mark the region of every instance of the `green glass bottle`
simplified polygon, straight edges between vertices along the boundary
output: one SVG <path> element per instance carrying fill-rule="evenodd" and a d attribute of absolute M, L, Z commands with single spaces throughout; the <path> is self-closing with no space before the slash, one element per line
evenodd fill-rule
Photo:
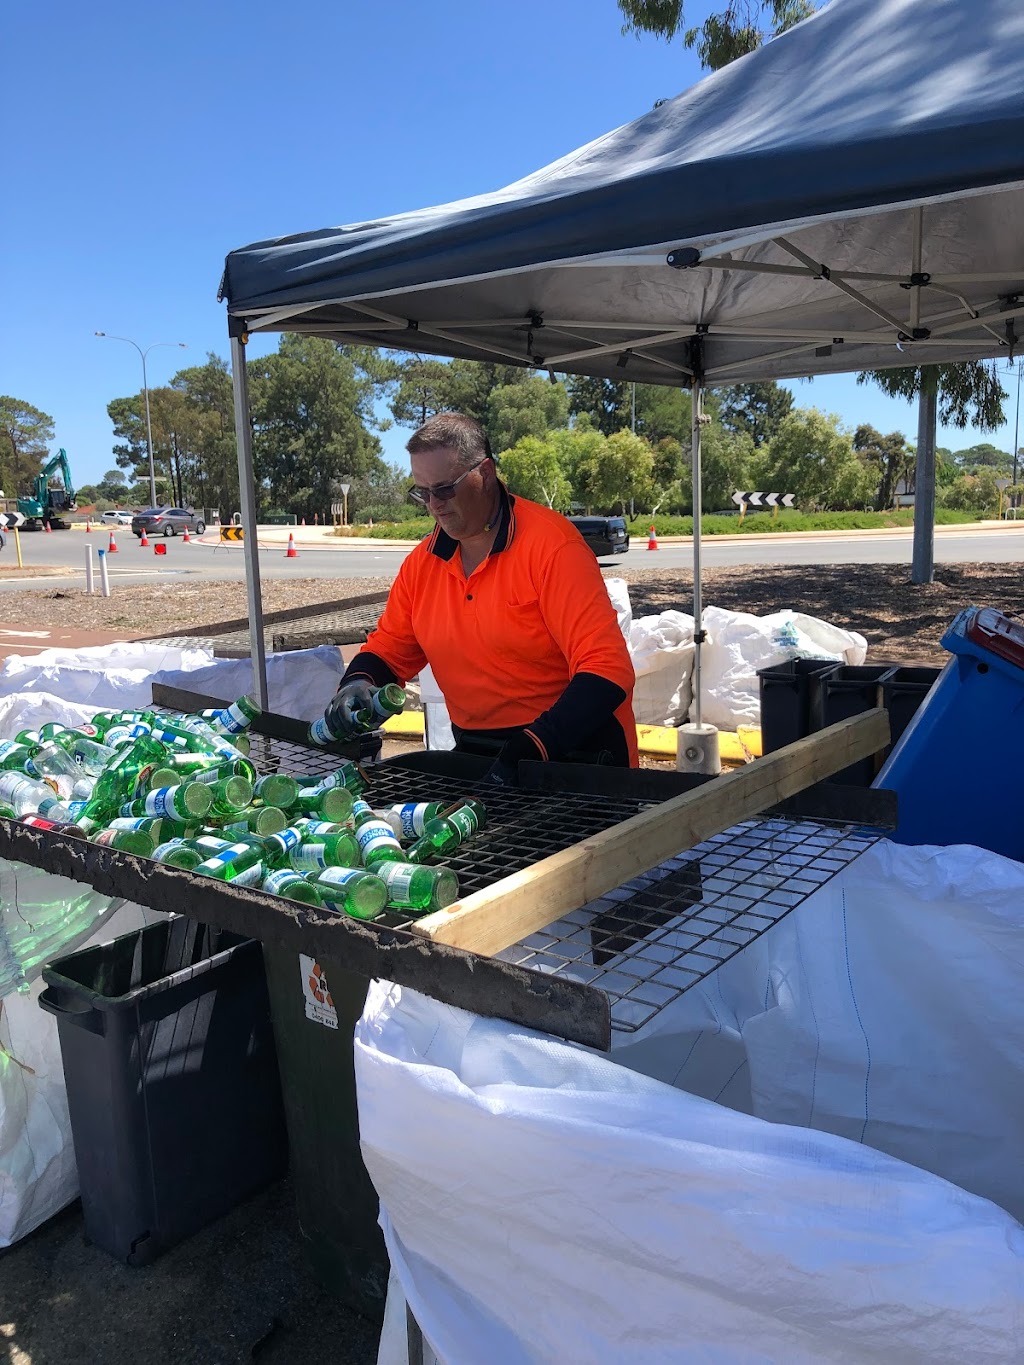
<path fill-rule="evenodd" d="M 386 886 L 388 906 L 395 908 L 424 911 L 435 911 L 444 909 L 458 899 L 458 881 L 453 871 L 448 867 L 430 868 L 410 863 L 388 862 L 377 866 L 375 873 Z"/>
<path fill-rule="evenodd" d="M 151 857 L 156 861 L 185 870 L 195 870 L 204 859 L 206 855 L 191 847 L 181 839 L 175 838 L 158 845 L 153 851 Z"/>
<path fill-rule="evenodd" d="M 25 766 L 37 746 L 20 743 L 15 740 L 0 741 L 0 770 L 17 771 L 26 772 Z"/>
<path fill-rule="evenodd" d="M 326 716 L 319 717 L 311 724 L 307 733 L 308 742 L 317 745 L 343 742 L 356 734 L 372 732 L 380 727 L 387 719 L 403 710 L 406 700 L 406 692 L 396 684 L 386 684 L 374 690 L 369 704 L 364 708 L 355 712 L 352 717 L 353 723 L 349 731 L 332 728 Z"/>
<path fill-rule="evenodd" d="M 468 838 L 477 832 L 485 818 L 483 806 L 477 800 L 469 799 L 448 815 L 437 817 L 426 822 L 423 835 L 407 851 L 407 861 L 414 863 L 425 863 L 452 853 Z"/>
<path fill-rule="evenodd" d="M 354 803 L 353 816 L 356 837 L 364 866 L 371 869 L 380 863 L 391 860 L 405 862 L 405 855 L 390 823 L 379 818 L 368 804 L 360 799 Z"/>
<path fill-rule="evenodd" d="M 269 805 L 251 805 L 239 811 L 221 827 L 227 832 L 234 833 L 250 832 L 262 836 L 275 834 L 286 828 L 288 824 L 287 817 L 280 808 Z"/>
<path fill-rule="evenodd" d="M 330 866 L 355 867 L 361 862 L 360 849 L 355 837 L 350 831 L 344 830 L 338 833 L 326 835 L 310 840 L 304 839 L 299 846 L 290 850 L 287 855 L 287 863 L 293 870 L 306 873 Z"/>
<path fill-rule="evenodd" d="M 120 808 L 119 814 L 128 817 L 134 816 L 159 815 L 174 819 L 193 822 L 209 812 L 212 801 L 210 788 L 198 781 L 151 790 L 139 799 L 128 802 Z"/>
<path fill-rule="evenodd" d="M 288 869 L 278 869 L 268 874 L 263 881 L 260 889 L 301 903 L 319 908 L 324 904 L 318 888 L 301 873 Z"/>
<path fill-rule="evenodd" d="M 39 731 L 27 729 L 17 733 L 14 738 L 17 743 L 31 747 L 38 747 L 42 742 Z"/>
<path fill-rule="evenodd" d="M 118 816 L 108 822 L 107 827 L 112 829 L 133 830 L 145 832 L 151 835 L 155 847 L 169 838 L 178 834 L 184 827 L 163 817 L 150 816 L 138 817 L 124 817 Z"/>
<path fill-rule="evenodd" d="M 253 834 L 248 838 L 263 852 L 266 862 L 272 866 L 278 866 L 284 863 L 290 851 L 302 843 L 303 831 L 292 824 L 273 834 L 262 836 Z M 233 835 L 240 841 L 245 841 L 246 836 L 237 834 Z"/>
<path fill-rule="evenodd" d="M 91 841 L 96 844 L 139 856 L 152 857 L 155 845 L 152 835 L 144 831 L 107 828 L 98 831 L 89 837 Z"/>
<path fill-rule="evenodd" d="M 315 885 L 323 900 L 324 908 L 336 912 L 343 912 L 361 920 L 373 920 L 382 912 L 386 904 L 387 892 L 385 885 L 378 876 L 364 870 L 330 867 L 317 872 L 307 874 L 308 880 Z"/>
<path fill-rule="evenodd" d="M 290 808 L 294 812 L 304 813 L 321 819 L 339 822 L 346 822 L 353 815 L 353 797 L 343 786 L 329 788 L 301 788 Z"/>
<path fill-rule="evenodd" d="M 238 776 L 230 776 L 211 783 L 202 783 L 207 789 L 211 797 L 210 816 L 218 819 L 235 817 L 242 810 L 246 809 L 252 802 L 253 788 L 247 780 Z"/>
<path fill-rule="evenodd" d="M 195 868 L 196 873 L 238 885 L 260 885 L 267 873 L 262 850 L 254 844 L 240 842 L 231 844 L 208 857 Z"/>
<path fill-rule="evenodd" d="M 394 804 L 376 812 L 383 819 L 387 819 L 394 829 L 397 837 L 404 841 L 411 841 L 423 835 L 426 822 L 440 815 L 445 807 L 445 802 L 429 802 Z"/>
<path fill-rule="evenodd" d="M 106 817 L 118 814 L 121 806 L 134 798 L 136 786 L 145 770 L 160 763 L 167 753 L 166 746 L 143 735 L 124 747 L 99 776 L 84 813 L 87 818 L 105 822 Z"/>
<path fill-rule="evenodd" d="M 282 773 L 270 773 L 257 778 L 253 784 L 255 798 L 269 806 L 275 806 L 287 811 L 295 802 L 299 788 L 294 778 Z"/>
<path fill-rule="evenodd" d="M 313 788 L 319 790 L 335 787 L 346 788 L 355 797 L 361 796 L 369 781 L 360 765 L 347 759 L 342 759 L 338 767 L 328 774 L 319 773 L 293 774 L 294 779 L 300 788 Z"/>
<path fill-rule="evenodd" d="M 347 830 L 351 831 L 354 827 L 352 822 L 320 821 L 309 817 L 304 817 L 295 821 L 295 827 L 301 830 L 304 838 L 313 839 L 328 834 L 334 834 Z"/>
<path fill-rule="evenodd" d="M 212 728 L 226 735 L 237 735 L 247 730 L 262 713 L 260 706 L 250 696 L 242 696 L 229 706 L 202 715 Z"/>
<path fill-rule="evenodd" d="M 56 722 L 47 722 L 39 727 L 39 732 L 40 736 L 43 741 L 52 741 L 55 736 L 63 732 L 67 727 L 60 723 Z"/>

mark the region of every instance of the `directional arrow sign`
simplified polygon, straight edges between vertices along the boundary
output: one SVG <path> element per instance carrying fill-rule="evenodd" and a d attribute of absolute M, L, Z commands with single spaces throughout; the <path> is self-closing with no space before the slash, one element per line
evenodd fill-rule
<path fill-rule="evenodd" d="M 765 495 L 765 504 L 774 508 L 777 504 L 779 497 L 777 493 L 772 492 Z"/>
<path fill-rule="evenodd" d="M 759 491 L 755 492 L 751 492 L 747 495 L 748 499 L 749 505 L 754 506 L 760 506 L 762 497 L 764 496 L 762 492 Z"/>
<path fill-rule="evenodd" d="M 745 505 L 746 493 L 741 491 L 737 491 L 733 493 L 732 498 L 733 502 L 739 506 Z"/>
<path fill-rule="evenodd" d="M 17 528 L 24 524 L 25 519 L 24 515 L 18 512 L 9 512 L 0 514 L 0 522 L 8 529 L 12 529 Z"/>
<path fill-rule="evenodd" d="M 792 507 L 796 496 L 792 494 L 786 494 L 782 496 L 782 504 L 787 507 Z"/>

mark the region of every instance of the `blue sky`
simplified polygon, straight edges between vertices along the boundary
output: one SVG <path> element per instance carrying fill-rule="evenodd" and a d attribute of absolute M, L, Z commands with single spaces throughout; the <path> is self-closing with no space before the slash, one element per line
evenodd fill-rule
<path fill-rule="evenodd" d="M 697 62 L 681 45 L 622 36 L 616 0 L 551 0 L 543 7 L 475 0 L 396 0 L 378 6 L 349 0 L 295 0 L 290 6 L 261 0 L 158 0 L 85 6 L 58 0 L 52 5 L 14 5 L 4 17 L 7 61 L 0 103 L 10 196 L 0 219 L 0 259 L 4 264 L 4 305 L 0 319 L 0 388 L 51 413 L 77 482 L 93 481 L 114 465 L 106 403 L 141 388 L 140 360 L 130 345 L 93 337 L 100 329 L 141 343 L 185 341 L 189 350 L 154 349 L 148 361 L 152 388 L 211 350 L 227 356 L 225 315 L 215 298 L 225 252 L 264 237 L 365 219 L 470 195 L 508 183 L 647 109 L 700 78 Z M 855 383 L 852 375 L 794 385 L 798 402 L 915 437 L 916 410 Z M 940 431 L 940 443 L 958 448 L 987 438 L 1010 450 L 1012 427 L 992 436 Z M 699 23 L 720 0 L 688 0 L 687 19 Z M 397 429 L 385 437 L 387 456 L 400 459 L 407 434 Z"/>

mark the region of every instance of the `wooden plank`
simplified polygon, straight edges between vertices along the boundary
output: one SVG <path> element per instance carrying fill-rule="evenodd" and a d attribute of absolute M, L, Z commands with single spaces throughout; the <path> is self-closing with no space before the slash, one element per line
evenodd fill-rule
<path fill-rule="evenodd" d="M 840 722 L 691 791 L 660 804 L 506 878 L 416 923 L 413 931 L 431 940 L 484 954 L 495 954 L 655 865 L 750 817 L 755 816 L 854 762 L 883 748 L 889 739 L 888 713 L 878 708 Z"/>

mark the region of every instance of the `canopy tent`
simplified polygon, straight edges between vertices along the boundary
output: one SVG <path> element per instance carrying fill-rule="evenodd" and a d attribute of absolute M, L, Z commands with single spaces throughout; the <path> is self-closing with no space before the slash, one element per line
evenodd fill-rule
<path fill-rule="evenodd" d="M 1020 246 L 1024 179 L 1024 8 L 1014 0 L 836 0 L 798 27 L 642 117 L 501 191 L 388 219 L 257 243 L 229 254 L 221 289 L 230 309 L 244 517 L 254 525 L 243 337 L 255 331 L 307 331 L 338 340 L 652 383 L 703 386 L 791 376 L 1013 355 L 1024 310 L 1024 249 Z M 694 404 L 695 506 L 699 506 L 699 402 Z M 695 615 L 699 615 L 699 520 L 695 525 Z"/>

